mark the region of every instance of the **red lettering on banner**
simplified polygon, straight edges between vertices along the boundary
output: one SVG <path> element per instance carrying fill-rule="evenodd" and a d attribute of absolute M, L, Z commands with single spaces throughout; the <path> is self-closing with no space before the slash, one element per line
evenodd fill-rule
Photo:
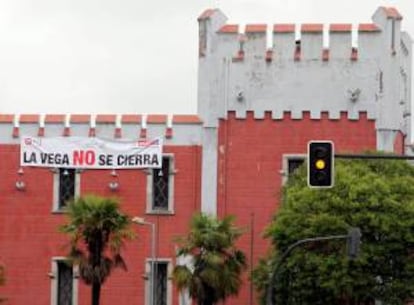
<path fill-rule="evenodd" d="M 85 160 L 87 165 L 93 165 L 95 162 L 95 152 L 91 150 L 87 150 L 89 151 L 86 151 Z"/>
<path fill-rule="evenodd" d="M 73 151 L 73 163 L 75 166 L 78 165 L 82 166 L 85 162 L 86 165 L 93 165 L 95 162 L 95 152 L 92 150 L 82 151 L 84 150 Z"/>

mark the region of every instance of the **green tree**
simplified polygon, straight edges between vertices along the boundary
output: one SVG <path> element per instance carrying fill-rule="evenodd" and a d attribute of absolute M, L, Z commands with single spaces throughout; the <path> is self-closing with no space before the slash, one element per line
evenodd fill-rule
<path fill-rule="evenodd" d="M 280 209 L 269 226 L 266 235 L 272 242 L 272 251 L 267 259 L 263 259 L 254 272 L 254 280 L 259 291 L 264 295 L 269 279 L 268 275 L 288 246 L 299 240 L 311 237 L 346 234 L 349 227 L 360 227 L 362 234 L 361 252 L 356 260 L 350 260 L 346 254 L 346 241 L 340 240 L 315 242 L 295 249 L 279 269 L 278 275 L 275 281 L 275 298 L 277 304 L 299 304 L 303 305 L 312 304 L 373 304 L 374 300 L 379 300 L 386 304 L 403 304 L 414 297 L 414 168 L 405 161 L 363 160 L 336 161 L 336 185 L 330 189 L 312 189 L 307 187 L 305 166 L 298 170 L 289 180 L 283 192 L 283 201 Z"/>
<path fill-rule="evenodd" d="M 187 289 L 191 297 L 196 300 L 198 305 L 211 305 L 232 295 L 237 295 L 242 282 L 241 277 L 243 271 L 246 267 L 246 261 L 244 253 L 236 248 L 235 243 L 237 239 L 241 236 L 242 231 L 233 225 L 234 217 L 228 216 L 220 220 L 212 216 L 201 214 L 197 214 L 191 219 L 190 231 L 188 235 L 181 239 L 181 245 L 176 256 L 191 256 L 191 266 L 181 265 L 177 265 L 173 272 L 173 279 L 179 290 Z"/>
<path fill-rule="evenodd" d="M 68 256 L 75 264 L 79 265 L 80 276 L 87 284 L 92 286 L 92 305 L 99 305 L 101 286 L 110 274 L 111 270 L 116 267 L 121 267 L 126 270 L 126 265 L 120 253 L 122 247 L 126 239 L 130 239 L 133 235 L 130 226 L 130 221 L 128 217 L 119 210 L 119 204 L 116 199 L 100 197 L 92 195 L 88 195 L 76 199 L 68 205 L 67 210 L 69 222 L 60 228 L 62 232 L 68 234 L 70 238 L 70 251 Z"/>

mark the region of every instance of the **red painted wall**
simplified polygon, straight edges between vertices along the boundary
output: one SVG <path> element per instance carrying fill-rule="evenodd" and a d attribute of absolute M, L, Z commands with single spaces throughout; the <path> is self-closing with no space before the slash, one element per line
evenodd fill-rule
<path fill-rule="evenodd" d="M 280 120 L 273 120 L 270 113 L 266 113 L 265 119 L 254 119 L 251 111 L 245 119 L 236 119 L 234 112 L 230 112 L 226 120 L 221 120 L 219 125 L 218 170 L 218 212 L 219 216 L 231 214 L 236 215 L 238 224 L 247 230 L 240 242 L 241 247 L 249 257 L 253 256 L 253 264 L 266 253 L 269 244 L 262 239 L 263 230 L 278 209 L 282 179 L 281 171 L 284 154 L 306 154 L 308 140 L 332 140 L 335 144 L 336 152 L 360 152 L 366 150 L 374 150 L 376 145 L 375 121 L 367 119 L 366 114 L 361 112 L 359 120 L 349 120 L 344 112 L 338 120 L 329 119 L 326 113 L 322 114 L 321 119 L 315 120 L 310 118 L 309 113 L 304 113 L 303 119 L 292 119 L 289 113 L 285 113 L 284 118 Z M 256 304 L 256 297 L 251 295 L 250 283 L 246 282 L 244 288 L 237 299 L 229 301 L 228 304 L 247 305 Z"/>
<path fill-rule="evenodd" d="M 394 153 L 399 155 L 403 155 L 405 152 L 405 138 L 404 134 L 400 131 L 398 131 L 395 138 L 394 143 Z"/>
<path fill-rule="evenodd" d="M 33 168 L 24 168 L 23 178 L 27 186 L 25 192 L 17 191 L 15 187 L 19 165 L 19 145 L 0 145 L 0 261 L 6 266 L 7 285 L 0 288 L 0 295 L 7 297 L 9 305 L 41 305 L 50 304 L 51 281 L 47 273 L 51 271 L 51 259 L 55 256 L 65 256 L 66 252 L 64 248 L 67 238 L 56 230 L 65 220 L 65 214 L 52 214 L 53 184 L 53 174 L 49 169 Z M 145 216 L 146 221 L 154 222 L 158 225 L 157 244 L 157 257 L 175 259 L 175 248 L 174 237 L 187 231 L 189 220 L 193 213 L 200 210 L 201 146 L 165 146 L 164 152 L 173 153 L 175 158 L 175 166 L 178 171 L 175 176 L 174 204 L 175 208 L 175 215 L 145 215 L 146 203 L 146 174 L 140 170 L 117 170 L 120 188 L 115 194 L 109 190 L 108 183 L 112 178 L 109 170 L 86 170 L 81 173 L 81 194 L 92 193 L 119 197 L 123 211 L 132 216 Z M 101 305 L 126 304 L 144 304 L 144 279 L 145 259 L 150 257 L 150 228 L 146 226 L 134 226 L 139 238 L 127 243 L 123 253 L 128 267 L 128 273 L 118 269 L 112 274 L 103 287 L 101 301 Z M 90 288 L 81 284 L 79 290 L 79 304 L 90 304 Z M 174 290 L 174 305 L 178 304 L 177 294 Z"/>
<path fill-rule="evenodd" d="M 238 224 L 247 230 L 240 241 L 240 245 L 254 265 L 268 249 L 268 242 L 262 239 L 263 230 L 279 206 L 280 189 L 282 184 L 282 163 L 284 154 L 306 154 L 308 140 L 333 140 L 337 152 L 358 152 L 376 147 L 375 121 L 367 119 L 366 114 L 361 112 L 359 120 L 349 120 L 344 112 L 337 120 L 329 119 L 325 112 L 318 120 L 310 119 L 309 113 L 304 113 L 303 119 L 292 119 L 288 112 L 279 120 L 272 119 L 270 113 L 266 113 L 264 119 L 255 119 L 250 111 L 245 119 L 236 119 L 235 114 L 230 112 L 227 119 L 220 120 L 218 135 L 218 215 L 236 214 Z M 27 186 L 24 192 L 17 191 L 15 187 L 19 165 L 19 145 L 0 145 L 0 260 L 7 268 L 7 285 L 0 288 L 0 294 L 9 298 L 9 305 L 29 304 L 38 305 L 50 304 L 51 281 L 47 274 L 51 269 L 51 257 L 64 256 L 66 239 L 56 228 L 65 221 L 64 214 L 52 214 L 53 174 L 49 169 L 25 168 L 23 178 Z M 92 193 L 108 196 L 117 196 L 121 202 L 122 209 L 131 216 L 145 216 L 147 221 L 156 223 L 158 227 L 157 242 L 157 257 L 175 259 L 175 248 L 174 237 L 186 233 L 191 215 L 200 209 L 201 167 L 201 146 L 166 146 L 163 151 L 174 154 L 176 168 L 174 197 L 175 215 L 145 215 L 146 203 L 146 174 L 139 170 L 118 170 L 119 191 L 114 193 L 109 190 L 108 182 L 113 180 L 109 170 L 86 170 L 81 173 L 81 194 Z M 150 230 L 148 226 L 133 228 L 139 234 L 138 239 L 128 242 L 124 254 L 129 271 L 116 270 L 104 285 L 102 292 L 102 305 L 117 304 L 144 304 L 144 287 L 145 259 L 150 257 Z M 247 305 L 258 304 L 247 279 L 247 271 L 245 284 L 238 298 L 229 300 L 228 304 Z M 82 284 L 79 290 L 79 304 L 90 304 L 90 288 Z M 173 305 L 178 305 L 178 294 L 174 288 Z M 402 147 L 403 139 L 396 137 L 396 148 Z"/>

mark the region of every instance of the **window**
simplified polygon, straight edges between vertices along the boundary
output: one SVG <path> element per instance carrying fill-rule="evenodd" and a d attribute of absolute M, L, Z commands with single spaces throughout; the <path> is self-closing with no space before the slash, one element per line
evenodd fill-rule
<path fill-rule="evenodd" d="M 57 284 L 57 304 L 62 305 L 71 305 L 72 301 L 73 285 L 73 272 L 71 267 L 67 265 L 64 261 L 60 261 L 56 263 L 58 267 Z"/>
<path fill-rule="evenodd" d="M 68 264 L 66 258 L 54 258 L 52 261 L 52 272 L 49 274 L 52 280 L 51 285 L 52 285 L 51 296 L 51 305 L 77 305 L 77 290 L 78 280 L 77 276 L 74 275 L 78 273 L 76 267 L 74 268 Z"/>
<path fill-rule="evenodd" d="M 158 263 L 154 264 L 155 270 L 155 294 L 156 298 L 154 300 L 154 304 L 159 305 L 167 305 L 167 293 L 168 273 L 168 269 L 167 271 L 168 263 L 166 262 L 156 262 Z"/>
<path fill-rule="evenodd" d="M 147 213 L 173 213 L 173 201 L 174 179 L 175 170 L 174 169 L 174 160 L 172 155 L 164 155 L 162 159 L 162 167 L 159 169 L 153 169 L 148 171 L 147 184 Z"/>
<path fill-rule="evenodd" d="M 74 169 L 66 168 L 60 168 L 55 170 L 54 179 L 54 204 L 53 211 L 63 211 L 68 201 L 79 195 L 79 172 Z"/>
<path fill-rule="evenodd" d="M 170 305 L 172 296 L 172 284 L 169 276 L 171 272 L 171 260 L 162 260 L 158 259 L 154 264 L 154 288 L 155 286 L 153 297 L 153 304 L 158 305 Z M 147 305 L 149 301 L 150 286 L 151 287 L 149 282 L 150 278 L 148 275 L 147 280 L 146 290 L 147 301 Z M 151 267 L 151 261 L 148 261 L 148 265 L 147 270 L 150 275 Z"/>
<path fill-rule="evenodd" d="M 304 162 L 304 158 L 300 159 L 293 158 L 288 160 L 288 175 L 289 175 L 293 174 L 295 170 L 297 170 Z"/>
<path fill-rule="evenodd" d="M 169 172 L 170 158 L 163 158 L 162 167 L 159 169 L 154 169 L 152 177 L 153 191 L 153 195 L 152 204 L 154 210 L 168 210 L 169 192 Z"/>
<path fill-rule="evenodd" d="M 284 155 L 283 158 L 283 168 L 281 172 L 283 176 L 282 180 L 283 184 L 286 183 L 287 179 L 288 179 L 289 175 L 293 174 L 295 170 L 301 166 L 305 161 L 306 156 L 301 154 L 294 154 L 290 155 Z"/>

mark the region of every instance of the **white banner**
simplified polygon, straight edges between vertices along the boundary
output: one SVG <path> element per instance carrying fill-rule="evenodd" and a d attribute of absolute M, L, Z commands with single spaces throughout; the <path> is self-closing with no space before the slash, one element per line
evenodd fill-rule
<path fill-rule="evenodd" d="M 65 137 L 39 138 L 23 136 L 21 142 L 20 160 L 22 166 L 48 167 L 71 168 L 86 168 L 105 169 L 128 168 L 160 168 L 162 161 L 162 139 L 158 138 L 147 140 L 128 141 L 118 140 L 110 140 L 91 137 Z"/>

